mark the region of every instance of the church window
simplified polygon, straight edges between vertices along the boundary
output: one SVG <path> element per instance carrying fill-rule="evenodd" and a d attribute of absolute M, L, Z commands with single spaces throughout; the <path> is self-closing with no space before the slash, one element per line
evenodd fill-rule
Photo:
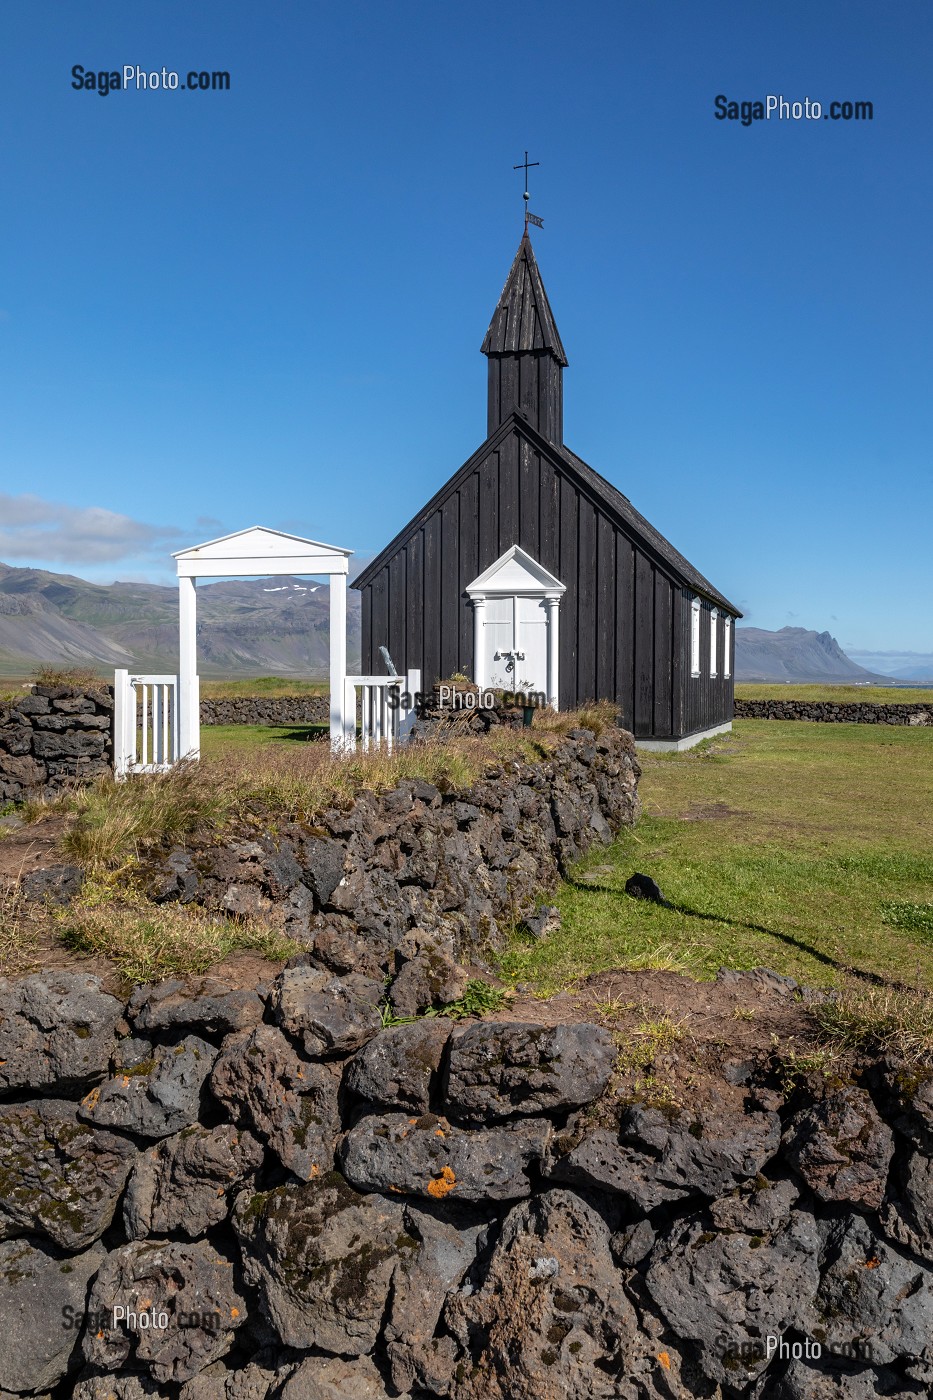
<path fill-rule="evenodd" d="M 701 606 L 699 597 L 694 597 L 691 604 L 691 675 L 698 678 L 700 674 L 700 610 Z"/>
<path fill-rule="evenodd" d="M 709 673 L 711 677 L 716 677 L 717 673 L 717 654 L 718 632 L 718 622 L 719 616 L 718 609 L 712 608 L 710 616 L 710 664 Z"/>

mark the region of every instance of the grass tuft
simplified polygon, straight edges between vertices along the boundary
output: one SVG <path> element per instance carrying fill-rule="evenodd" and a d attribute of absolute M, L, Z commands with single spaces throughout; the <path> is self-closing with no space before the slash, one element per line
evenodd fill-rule
<path fill-rule="evenodd" d="M 130 983 L 137 984 L 174 976 L 203 973 L 232 953 L 250 951 L 277 963 L 300 951 L 298 944 L 267 927 L 249 921 L 213 916 L 193 907 L 117 904 L 106 901 L 88 903 L 78 902 L 55 914 L 63 944 L 75 952 L 108 957 Z"/>
<path fill-rule="evenodd" d="M 64 667 L 47 664 L 42 664 L 35 669 L 30 677 L 32 684 L 54 686 L 68 686 L 93 690 L 104 690 L 110 682 L 97 671 L 89 667 Z"/>
<path fill-rule="evenodd" d="M 821 1035 L 835 1048 L 869 1050 L 896 1055 L 913 1064 L 933 1066 L 933 1000 L 923 989 L 907 990 L 882 987 L 845 985 L 830 998 L 816 1006 L 814 1013 Z"/>

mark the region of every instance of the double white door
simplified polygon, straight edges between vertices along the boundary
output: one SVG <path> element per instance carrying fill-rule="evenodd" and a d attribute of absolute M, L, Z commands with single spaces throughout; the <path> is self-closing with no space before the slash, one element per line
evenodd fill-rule
<path fill-rule="evenodd" d="M 544 598 L 513 595 L 487 598 L 484 611 L 484 674 L 486 686 L 513 691 L 531 691 L 549 695 L 548 674 L 548 610 Z"/>

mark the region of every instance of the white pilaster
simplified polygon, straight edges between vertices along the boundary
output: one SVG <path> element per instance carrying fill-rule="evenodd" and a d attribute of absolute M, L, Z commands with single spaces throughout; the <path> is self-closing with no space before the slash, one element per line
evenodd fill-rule
<path fill-rule="evenodd" d="M 342 573 L 332 573 L 329 578 L 330 648 L 330 736 L 332 747 L 337 748 L 342 747 L 344 742 L 344 684 L 346 677 L 346 575 Z"/>
<path fill-rule="evenodd" d="M 559 710 L 559 615 L 560 597 L 547 597 L 545 601 L 548 614 L 548 703 L 555 710 Z"/>
<path fill-rule="evenodd" d="M 475 683 L 480 689 L 485 688 L 488 683 L 488 679 L 485 673 L 484 629 L 486 601 L 485 597 L 476 597 L 472 600 L 474 615 L 474 654 L 473 677 Z"/>
<path fill-rule="evenodd" d="M 194 577 L 180 576 L 178 580 L 179 590 L 179 681 L 178 692 L 179 758 L 198 759 L 200 754 L 199 678 L 197 672 L 196 641 L 196 581 Z"/>

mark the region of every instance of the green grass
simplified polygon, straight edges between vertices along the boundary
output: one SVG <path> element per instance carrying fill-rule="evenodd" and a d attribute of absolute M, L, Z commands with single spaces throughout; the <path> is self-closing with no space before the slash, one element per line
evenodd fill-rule
<path fill-rule="evenodd" d="M 277 677 L 259 677 L 234 680 L 202 680 L 200 688 L 201 697 L 207 699 L 232 698 L 242 696 L 272 698 L 328 694 L 330 684 L 325 680 L 316 681 Z"/>
<path fill-rule="evenodd" d="M 266 745 L 278 747 L 301 746 L 318 739 L 326 741 L 330 729 L 326 723 L 282 726 L 206 725 L 201 726 L 201 752 L 203 757 L 214 758 L 232 747 L 243 751 L 253 751 Z"/>
<path fill-rule="evenodd" d="M 933 703 L 933 689 L 846 685 L 785 684 L 777 682 L 763 683 L 742 683 L 735 686 L 736 699 L 749 700 L 798 700 L 816 702 L 893 704 L 892 703 Z"/>
<path fill-rule="evenodd" d="M 643 818 L 611 847 L 592 851 L 554 898 L 564 919 L 560 931 L 534 946 L 516 936 L 501 960 L 502 975 L 552 989 L 598 970 L 628 966 L 677 968 L 708 979 L 722 966 L 741 968 L 765 965 L 812 985 L 841 983 L 849 969 L 923 989 L 933 988 L 933 942 L 927 916 L 933 896 L 933 730 L 738 720 L 732 734 L 680 755 L 641 755 Z M 674 908 L 664 909 L 625 896 L 624 882 L 636 869 L 653 876 Z"/>

